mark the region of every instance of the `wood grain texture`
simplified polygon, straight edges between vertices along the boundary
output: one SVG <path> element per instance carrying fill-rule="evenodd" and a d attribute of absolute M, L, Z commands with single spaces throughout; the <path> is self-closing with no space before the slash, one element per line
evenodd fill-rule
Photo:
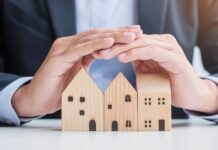
<path fill-rule="evenodd" d="M 162 130 L 164 127 L 164 130 L 170 130 L 171 128 L 171 95 L 170 84 L 169 80 L 165 75 L 161 74 L 137 74 L 137 80 L 138 102 L 138 130 L 141 131 L 155 131 Z"/>
<path fill-rule="evenodd" d="M 137 93 L 130 83 L 128 81 L 122 74 L 123 73 L 119 73 L 112 82 L 106 90 L 104 96 L 105 103 L 104 108 L 104 120 L 105 130 L 107 131 L 111 131 L 112 127 L 113 121 L 117 121 L 117 127 L 118 131 L 136 131 L 137 129 Z M 127 99 L 131 98 L 131 101 L 125 102 L 125 98 L 128 94 Z"/>
<path fill-rule="evenodd" d="M 87 73 L 83 67 L 67 87 L 63 93 L 62 96 L 62 130 L 65 131 L 89 131 L 90 124 L 88 123 L 92 122 L 91 125 L 92 131 L 94 127 L 93 124 L 93 119 L 96 124 L 96 130 L 99 131 L 103 131 L 104 127 L 103 114 L 103 108 L 104 104 L 103 95 L 101 91 Z M 69 102 L 68 99 L 69 96 L 73 97 L 73 100 Z M 85 115 L 80 115 L 83 114 Z"/>

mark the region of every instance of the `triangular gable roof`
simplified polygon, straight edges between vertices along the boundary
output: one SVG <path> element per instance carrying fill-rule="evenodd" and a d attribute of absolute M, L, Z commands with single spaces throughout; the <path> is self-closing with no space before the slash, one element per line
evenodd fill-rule
<path fill-rule="evenodd" d="M 85 71 L 84 67 L 82 67 L 75 76 L 69 84 L 65 89 L 63 93 L 64 94 L 65 92 L 70 90 L 72 91 L 75 89 L 70 89 L 72 85 L 81 86 L 81 88 L 89 88 L 83 84 L 81 83 L 84 83 L 85 80 L 87 82 L 84 84 L 92 85 L 92 86 L 97 92 L 102 93 L 102 92 L 99 87 L 98 87 L 94 81 L 90 76 L 86 70 Z M 79 84 L 80 83 L 82 84 Z"/>
<path fill-rule="evenodd" d="M 132 85 L 120 71 L 117 75 L 109 85 L 105 91 L 105 93 L 110 90 L 110 89 L 115 87 L 116 88 L 123 88 L 118 86 L 119 85 L 120 85 L 128 87 L 128 90 L 131 90 L 135 92 L 136 94 L 136 91 L 134 87 Z"/>

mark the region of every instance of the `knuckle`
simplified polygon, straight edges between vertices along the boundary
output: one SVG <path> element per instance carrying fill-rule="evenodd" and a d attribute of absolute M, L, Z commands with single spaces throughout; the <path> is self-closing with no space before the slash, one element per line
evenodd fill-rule
<path fill-rule="evenodd" d="M 148 45 L 148 50 L 150 51 L 154 51 L 155 49 L 156 48 L 152 45 Z"/>
<path fill-rule="evenodd" d="M 95 34 L 99 33 L 99 30 L 101 29 L 94 29 L 90 31 L 91 34 Z"/>
<path fill-rule="evenodd" d="M 87 35 L 85 38 L 86 41 L 92 40 L 92 35 Z"/>
<path fill-rule="evenodd" d="M 62 45 L 66 38 L 67 37 L 60 37 L 62 38 L 58 38 L 54 41 L 52 46 L 54 50 L 59 49 L 61 45 Z"/>
<path fill-rule="evenodd" d="M 156 53 L 156 47 L 152 45 L 149 45 L 147 48 L 147 53 L 152 56 L 153 55 L 157 54 Z"/>
<path fill-rule="evenodd" d="M 88 35 L 83 38 L 79 39 L 79 42 L 87 42 L 91 40 L 91 35 Z"/>
<path fill-rule="evenodd" d="M 133 51 L 129 51 L 128 53 L 128 57 L 129 56 L 131 57 L 135 55 L 135 52 Z"/>
<path fill-rule="evenodd" d="M 116 45 L 111 46 L 111 49 L 114 51 L 118 49 L 121 49 L 119 48 L 123 45 L 119 44 L 114 44 Z"/>
<path fill-rule="evenodd" d="M 175 41 L 175 37 L 171 34 L 166 34 L 164 35 L 167 39 Z"/>
<path fill-rule="evenodd" d="M 116 33 L 106 33 L 108 38 L 109 37 L 116 39 L 115 40 L 121 39 L 120 38 L 120 34 Z"/>
<path fill-rule="evenodd" d="M 95 41 L 90 41 L 89 44 L 89 46 L 94 47 L 99 45 L 102 44 L 100 40 L 93 40 Z"/>
<path fill-rule="evenodd" d="M 65 38 L 63 37 L 59 38 L 57 38 L 54 42 L 54 44 L 60 45 L 59 44 L 63 43 L 63 42 Z"/>
<path fill-rule="evenodd" d="M 56 55 L 51 57 L 50 56 L 49 62 L 51 62 L 51 64 L 59 64 L 63 62 L 63 58 L 62 55 Z"/>
<path fill-rule="evenodd" d="M 149 37 L 148 39 L 143 38 L 145 39 L 142 39 L 137 41 L 139 45 L 140 45 L 144 46 L 149 45 L 150 41 Z"/>
<path fill-rule="evenodd" d="M 106 41 L 103 39 L 100 39 L 96 40 L 92 43 L 94 44 L 98 44 L 100 46 L 105 46 L 105 44 L 108 44 L 108 41 Z"/>

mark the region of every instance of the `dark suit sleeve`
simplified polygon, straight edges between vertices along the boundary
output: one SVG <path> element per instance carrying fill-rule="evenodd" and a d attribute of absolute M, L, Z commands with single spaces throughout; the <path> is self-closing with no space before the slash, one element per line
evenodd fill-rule
<path fill-rule="evenodd" d="M 215 77 L 216 75 L 214 74 L 218 73 L 218 1 L 216 0 L 199 0 L 199 10 L 199 31 L 197 44 L 200 48 L 201 49 L 203 62 L 206 69 L 207 70 L 213 75 L 213 73 Z"/>
<path fill-rule="evenodd" d="M 2 0 L 0 0 L 0 71 L 1 69 L 0 76 L 0 91 L 9 84 L 15 80 L 19 78 L 19 76 L 11 74 L 3 73 L 3 57 L 4 59 L 3 52 L 3 17 L 2 10 L 3 12 L 2 4 Z"/>

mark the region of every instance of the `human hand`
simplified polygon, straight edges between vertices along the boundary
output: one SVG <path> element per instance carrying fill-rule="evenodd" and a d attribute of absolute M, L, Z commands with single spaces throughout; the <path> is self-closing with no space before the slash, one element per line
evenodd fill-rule
<path fill-rule="evenodd" d="M 129 43 L 135 40 L 137 36 L 142 32 L 139 26 L 134 26 L 132 27 L 121 28 L 115 29 L 97 29 L 72 36 L 59 38 L 53 44 L 46 58 L 34 76 L 30 83 L 18 89 L 13 96 L 12 103 L 13 106 L 19 116 L 31 117 L 32 116 L 42 115 L 54 112 L 61 108 L 61 94 L 65 88 L 73 78 L 79 69 L 83 66 L 88 69 L 90 65 L 93 60 L 92 53 L 99 50 L 104 49 L 109 49 L 113 45 L 119 43 Z"/>
<path fill-rule="evenodd" d="M 116 45 L 111 49 L 110 53 L 104 54 L 104 52 L 96 52 L 92 55 L 98 59 L 110 59 L 114 57 L 118 57 L 119 61 L 125 63 L 132 62 L 135 69 L 136 73 L 164 73 L 169 76 L 172 92 L 172 104 L 177 107 L 180 107 L 186 109 L 203 112 L 210 114 L 217 113 L 218 111 L 218 98 L 217 87 L 212 81 L 201 79 L 197 74 L 187 59 L 182 49 L 173 35 L 165 34 L 163 35 L 144 35 L 139 38 L 131 43 L 126 45 Z"/>

